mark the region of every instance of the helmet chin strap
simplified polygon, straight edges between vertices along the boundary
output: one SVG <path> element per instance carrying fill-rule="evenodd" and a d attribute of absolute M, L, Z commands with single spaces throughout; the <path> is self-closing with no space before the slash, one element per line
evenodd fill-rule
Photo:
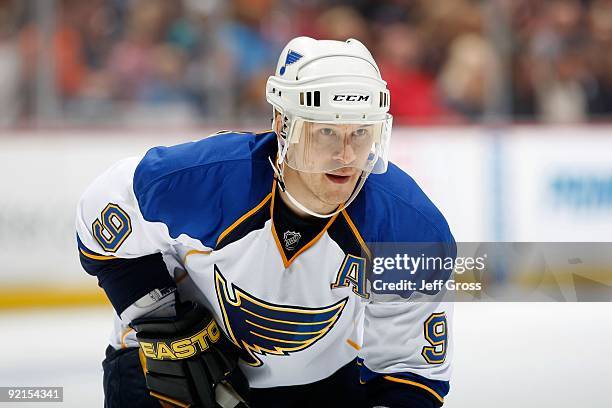
<path fill-rule="evenodd" d="M 345 209 L 355 199 L 358 194 L 354 194 L 347 202 L 340 204 L 336 210 L 329 214 L 321 214 L 309 209 L 292 196 L 287 189 L 284 179 L 282 170 L 275 166 L 271 158 L 267 157 L 270 163 L 276 176 L 275 178 L 282 192 L 285 193 L 292 204 L 302 211 L 312 216 L 320 218 L 331 218 Z M 360 191 L 367 178 L 362 171 L 358 185 L 355 188 Z M 282 165 L 282 156 L 278 158 L 281 160 L 278 165 Z"/>

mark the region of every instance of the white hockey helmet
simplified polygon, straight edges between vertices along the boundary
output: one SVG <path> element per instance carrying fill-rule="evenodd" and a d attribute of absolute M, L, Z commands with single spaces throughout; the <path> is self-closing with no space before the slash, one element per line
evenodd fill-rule
<path fill-rule="evenodd" d="M 282 182 L 283 164 L 301 172 L 324 173 L 351 166 L 362 171 L 362 177 L 353 194 L 343 207 L 347 206 L 356 196 L 370 173 L 384 173 L 387 169 L 392 118 L 388 112 L 390 99 L 386 84 L 382 79 L 377 65 L 368 49 L 358 40 L 350 39 L 345 42 L 330 40 L 317 40 L 307 37 L 299 37 L 290 41 L 280 55 L 275 74 L 269 77 L 266 86 L 266 97 L 275 112 L 279 112 L 282 121 L 280 128 L 279 152 L 276 170 Z M 321 215 L 306 211 L 314 215 Z"/>

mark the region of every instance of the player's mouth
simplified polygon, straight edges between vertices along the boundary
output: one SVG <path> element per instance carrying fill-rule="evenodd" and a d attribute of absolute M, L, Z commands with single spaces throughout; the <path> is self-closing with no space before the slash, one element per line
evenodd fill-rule
<path fill-rule="evenodd" d="M 339 184 L 345 184 L 349 182 L 352 178 L 353 174 L 344 175 L 340 174 L 325 173 L 325 175 L 328 179 L 334 183 Z"/>

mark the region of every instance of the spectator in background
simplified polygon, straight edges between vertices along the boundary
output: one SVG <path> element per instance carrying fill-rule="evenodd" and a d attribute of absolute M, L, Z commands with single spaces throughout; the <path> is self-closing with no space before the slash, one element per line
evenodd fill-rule
<path fill-rule="evenodd" d="M 433 74 L 438 74 L 445 62 L 449 57 L 449 49 L 454 40 L 464 34 L 472 33 L 483 36 L 483 13 L 481 3 L 470 0 L 455 0 L 451 1 L 443 0 L 421 0 L 419 9 L 415 16 L 415 20 L 419 22 L 421 35 L 427 42 L 427 63 Z"/>
<path fill-rule="evenodd" d="M 533 70 L 536 76 L 535 85 L 535 91 L 540 119 L 546 122 L 566 123 L 579 122 L 586 120 L 588 109 L 587 95 L 584 84 L 584 68 L 581 48 L 578 46 L 574 47 L 564 46 L 550 62 L 549 69 Z M 546 67 L 543 63 L 540 68 Z"/>
<path fill-rule="evenodd" d="M 162 0 L 137 0 L 128 10 L 125 38 L 114 46 L 111 52 L 108 64 L 114 97 L 123 101 L 124 119 L 128 121 L 155 123 L 192 123 L 196 116 L 185 81 L 188 55 L 196 46 L 191 34 L 187 29 L 180 30 L 175 19 L 177 15 L 175 3 Z"/>
<path fill-rule="evenodd" d="M 510 96 L 511 102 L 511 113 L 515 121 L 533 121 L 536 115 L 536 98 L 533 83 L 533 79 L 531 75 L 531 62 L 530 58 L 522 53 L 517 53 L 514 57 L 511 68 L 512 92 Z"/>
<path fill-rule="evenodd" d="M 337 6 L 324 11 L 321 14 L 315 21 L 314 25 L 317 37 L 327 39 L 344 41 L 349 38 L 354 38 L 359 40 L 367 46 L 371 43 L 368 26 L 368 22 L 353 8 L 346 6 Z"/>
<path fill-rule="evenodd" d="M 79 22 L 83 20 L 83 13 L 85 9 L 85 3 L 77 0 L 63 0 L 58 3 L 60 7 L 55 29 L 50 40 L 51 49 L 54 65 L 50 65 L 55 71 L 56 89 L 58 96 L 65 101 L 69 101 L 79 96 L 80 91 L 87 73 L 87 69 L 83 52 L 83 42 L 81 34 L 78 28 Z M 29 95 L 35 91 L 31 88 L 36 84 L 36 70 L 40 65 L 49 66 L 49 61 L 41 61 L 38 57 L 42 54 L 39 27 L 34 23 L 29 23 L 20 34 L 20 43 L 23 62 L 22 75 L 29 89 Z"/>
<path fill-rule="evenodd" d="M 56 92 L 66 121 L 113 123 L 135 116 L 135 122 L 149 123 L 152 118 L 164 124 L 166 116 L 189 122 L 256 117 L 269 110 L 259 94 L 275 56 L 287 39 L 299 35 L 336 39 L 359 38 L 377 54 L 381 67 L 395 96 L 390 108 L 400 123 L 434 123 L 460 117 L 478 121 L 490 105 L 490 89 L 495 89 L 500 62 L 485 27 L 495 23 L 486 12 L 489 3 L 476 0 L 367 0 L 326 2 L 321 0 L 175 0 L 56 0 L 55 30 L 49 39 L 54 62 L 44 63 L 54 69 Z M 551 121 L 578 121 L 612 114 L 612 4 L 611 0 L 504 0 L 498 2 L 512 33 L 511 89 L 512 111 L 515 117 Z M 22 104 L 11 104 L 13 110 L 2 119 L 14 118 L 17 105 L 27 119 L 35 114 L 32 104 L 38 90 L 37 75 L 42 50 L 34 9 L 44 3 L 0 0 L 0 16 L 7 8 L 6 4 L 17 4 L 31 13 L 25 25 L 11 14 L 0 22 L 0 80 L 6 81 L 0 92 L 3 96 L 14 93 L 16 69 L 20 71 Z M 20 55 L 15 59 L 14 48 L 19 47 Z M 15 61 L 21 61 L 21 68 L 16 68 Z"/>
<path fill-rule="evenodd" d="M 437 121 L 455 121 L 462 118 L 473 120 L 481 119 L 487 108 L 489 90 L 496 79 L 495 75 L 500 66 L 496 53 L 488 39 L 484 36 L 483 11 L 482 3 L 469 0 L 459 0 L 451 2 L 440 0 L 420 1 L 420 7 L 416 18 L 421 24 L 422 43 L 427 45 L 427 66 L 436 78 L 439 97 L 447 110 L 437 117 Z"/>
<path fill-rule="evenodd" d="M 583 48 L 582 11 L 580 4 L 575 0 L 556 0 L 546 4 L 543 13 L 542 23 L 531 39 L 531 73 L 533 77 L 538 113 L 541 119 L 547 122 L 572 122 L 583 121 L 586 117 L 588 110 L 588 102 L 584 84 L 587 79 L 584 70 Z"/>
<path fill-rule="evenodd" d="M 435 78 L 423 69 L 423 52 L 424 42 L 415 29 L 410 28 L 406 23 L 396 23 L 382 29 L 377 50 L 377 60 L 383 76 L 387 80 L 390 93 L 394 95 L 391 105 L 391 112 L 398 123 L 423 124 L 431 124 L 448 115 L 438 95 Z"/>
<path fill-rule="evenodd" d="M 589 104 L 589 113 L 596 118 L 612 114 L 612 108 L 612 2 L 604 0 L 598 0 L 592 4 L 588 14 L 589 32 L 591 40 L 588 50 L 587 59 L 590 69 L 594 76 L 594 80 L 592 81 L 588 90 L 590 95 Z"/>
<path fill-rule="evenodd" d="M 183 75 L 185 71 L 186 63 L 186 56 L 183 50 L 168 44 L 160 44 L 155 47 L 151 56 L 151 76 L 148 81 L 139 92 L 137 96 L 137 100 L 146 104 L 151 104 L 155 105 L 164 104 L 179 104 L 188 102 L 188 95 L 183 82 Z"/>
<path fill-rule="evenodd" d="M 276 0 L 231 0 L 230 5 L 230 18 L 221 25 L 217 33 L 221 46 L 226 50 L 231 61 L 232 73 L 231 77 L 233 86 L 224 91 L 237 95 L 235 102 L 236 110 L 235 114 L 242 116 L 248 115 L 254 116 L 265 112 L 269 113 L 269 107 L 262 99 L 260 90 L 265 88 L 270 66 L 274 64 L 274 56 L 280 52 L 273 40 L 266 36 L 265 26 L 269 23 L 269 17 L 276 5 Z"/>
<path fill-rule="evenodd" d="M 66 99 L 64 105 L 64 119 L 71 121 L 89 124 L 94 123 L 103 123 L 114 118 L 113 106 L 112 77 L 107 67 L 110 52 L 121 29 L 121 21 L 116 9 L 112 8 L 112 3 L 106 0 L 91 0 L 80 5 L 83 9 L 81 17 L 74 27 L 79 31 L 81 38 L 81 50 L 86 71 L 78 92 L 73 98 Z"/>
<path fill-rule="evenodd" d="M 20 73 L 22 69 L 19 50 L 16 42 L 17 4 L 17 0 L 0 0 L 0 113 L 0 127 L 4 127 L 16 124 L 19 115 L 21 103 L 19 95 Z"/>
<path fill-rule="evenodd" d="M 83 52 L 86 64 L 90 71 L 98 71 L 104 69 L 112 47 L 120 34 L 122 29 L 122 22 L 119 11 L 107 0 L 88 0 L 83 15 L 83 20 L 80 22 L 79 27 L 82 37 Z"/>
<path fill-rule="evenodd" d="M 439 78 L 440 86 L 450 108 L 467 118 L 473 120 L 480 119 L 486 110 L 487 92 L 496 72 L 499 72 L 499 62 L 490 43 L 478 34 L 463 34 L 455 39 L 451 44 L 447 61 L 443 65 Z"/>
<path fill-rule="evenodd" d="M 183 46 L 189 50 L 185 76 L 185 80 L 192 102 L 197 107 L 197 114 L 202 118 L 214 118 L 219 120 L 230 116 L 234 111 L 234 101 L 233 94 L 230 90 L 234 88 L 234 62 L 229 51 L 221 45 L 221 39 L 218 33 L 223 23 L 221 18 L 223 5 L 222 0 L 186 0 L 183 9 L 184 13 L 178 23 L 174 23 L 174 28 L 179 27 L 183 34 L 178 35 L 171 32 L 170 41 L 175 42 L 174 38 L 181 38 L 180 43 L 186 44 L 185 38 L 191 38 L 192 33 L 197 39 L 197 44 L 187 41 L 191 45 L 187 47 Z M 185 35 L 183 31 L 190 31 L 190 35 Z"/>
<path fill-rule="evenodd" d="M 137 0 L 129 10 L 129 14 L 127 18 L 127 25 L 124 38 L 113 46 L 108 63 L 108 67 L 113 80 L 113 97 L 122 100 L 132 100 L 139 98 L 154 76 L 156 47 L 163 37 L 164 29 L 164 9 L 163 0 Z"/>

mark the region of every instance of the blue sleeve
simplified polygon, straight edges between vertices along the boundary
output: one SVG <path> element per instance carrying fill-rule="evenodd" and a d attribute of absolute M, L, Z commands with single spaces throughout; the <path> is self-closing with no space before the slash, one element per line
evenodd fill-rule
<path fill-rule="evenodd" d="M 161 252 L 132 259 L 103 256 L 95 253 L 86 248 L 77 237 L 81 265 L 88 274 L 97 277 L 99 286 L 104 290 L 118 316 L 129 306 L 147 294 L 157 289 L 176 288 L 175 283 L 171 277 L 162 258 Z"/>

